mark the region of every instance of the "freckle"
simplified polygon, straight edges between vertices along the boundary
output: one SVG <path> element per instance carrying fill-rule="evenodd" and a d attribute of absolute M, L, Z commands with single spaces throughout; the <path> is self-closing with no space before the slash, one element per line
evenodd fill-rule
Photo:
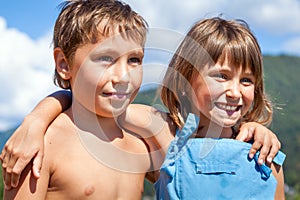
<path fill-rule="evenodd" d="M 89 186 L 85 188 L 84 194 L 87 196 L 89 196 L 94 193 L 95 189 L 93 186 Z"/>

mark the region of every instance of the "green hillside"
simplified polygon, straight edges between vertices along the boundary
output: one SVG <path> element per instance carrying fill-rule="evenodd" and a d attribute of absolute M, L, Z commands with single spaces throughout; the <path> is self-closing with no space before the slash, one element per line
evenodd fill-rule
<path fill-rule="evenodd" d="M 284 164 L 285 178 L 285 182 L 290 186 L 292 186 L 300 195 L 300 160 L 298 154 L 300 151 L 300 89 L 299 91 L 300 83 L 300 78 L 298 77 L 300 73 L 300 58 L 296 57 L 281 55 L 283 56 L 264 56 L 266 90 L 275 104 L 279 108 L 275 110 L 274 119 L 271 128 L 278 136 L 282 144 L 282 150 L 288 155 Z M 300 199 L 299 195 L 297 199 Z"/>

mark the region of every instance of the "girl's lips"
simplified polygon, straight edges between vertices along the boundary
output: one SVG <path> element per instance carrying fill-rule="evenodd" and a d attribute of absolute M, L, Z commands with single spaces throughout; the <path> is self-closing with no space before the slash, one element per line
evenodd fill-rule
<path fill-rule="evenodd" d="M 215 103 L 216 107 L 218 107 L 220 109 L 224 110 L 228 112 L 234 112 L 239 110 L 242 106 L 243 105 L 232 105 L 220 103 Z"/>

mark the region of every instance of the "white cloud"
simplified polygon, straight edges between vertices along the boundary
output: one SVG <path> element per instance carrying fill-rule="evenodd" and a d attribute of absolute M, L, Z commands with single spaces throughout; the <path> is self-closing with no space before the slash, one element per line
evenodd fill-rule
<path fill-rule="evenodd" d="M 23 117 L 31 110 L 36 103 L 50 92 L 54 90 L 54 86 L 52 83 L 52 72 L 54 69 L 51 46 L 51 37 L 48 35 L 37 40 L 33 40 L 27 35 L 17 30 L 18 29 L 7 28 L 5 19 L 0 17 L 0 87 L 0 111 L 1 115 L 0 120 L 0 131 L 10 126 L 18 124 Z"/>
<path fill-rule="evenodd" d="M 190 0 L 186 1 L 176 0 L 145 0 L 141 1 L 131 0 L 126 0 L 131 6 L 147 20 L 151 28 L 156 27 L 172 29 L 181 33 L 185 34 L 190 27 L 198 20 L 202 18 L 214 16 L 222 14 L 227 18 L 239 18 L 245 20 L 256 35 L 259 35 L 259 41 L 263 41 L 265 43 L 269 43 L 270 38 L 281 37 L 289 38 L 291 34 L 300 36 L 300 23 L 298 22 L 300 17 L 300 0 L 267 0 L 263 1 L 259 0 L 234 0 L 230 1 L 220 0 L 209 1 L 205 0 Z M 272 52 L 283 52 L 281 41 L 274 41 L 276 49 L 272 49 Z M 290 49 L 289 52 L 298 53 L 297 50 Z M 269 49 L 268 46 L 262 49 Z"/>
<path fill-rule="evenodd" d="M 233 3 L 234 7 L 233 12 L 234 14 L 239 15 L 243 17 L 251 23 L 254 27 L 259 28 L 264 30 L 270 34 L 284 34 L 294 32 L 292 33 L 300 32 L 300 24 L 297 22 L 300 17 L 300 2 L 297 0 L 269 0 L 265 1 L 255 0 L 251 0 L 243 1 L 243 3 L 246 2 L 244 5 L 239 1 L 235 0 Z"/>
<path fill-rule="evenodd" d="M 296 32 L 300 32 L 300 23 L 297 21 L 300 17 L 300 0 L 268 0 L 264 1 L 258 0 L 233 0 L 229 2 L 224 0 L 207 1 L 205 0 L 190 0 L 186 1 L 172 0 L 142 0 L 144 1 L 126 0 L 130 5 L 148 21 L 150 25 L 155 27 L 174 28 L 178 31 L 186 31 L 182 28 L 190 27 L 195 21 L 204 17 L 214 16 L 218 14 L 222 13 L 231 18 L 242 18 L 248 21 L 255 26 L 273 31 L 278 31 L 279 33 Z"/>

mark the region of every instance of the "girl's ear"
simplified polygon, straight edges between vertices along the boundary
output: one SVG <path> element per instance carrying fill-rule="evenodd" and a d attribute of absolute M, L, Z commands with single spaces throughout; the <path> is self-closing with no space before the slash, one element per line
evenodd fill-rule
<path fill-rule="evenodd" d="M 56 70 L 58 74 L 59 74 L 61 78 L 65 80 L 69 80 L 71 77 L 71 73 L 69 65 L 64 53 L 63 52 L 61 48 L 55 48 L 54 51 L 54 57 Z"/>

